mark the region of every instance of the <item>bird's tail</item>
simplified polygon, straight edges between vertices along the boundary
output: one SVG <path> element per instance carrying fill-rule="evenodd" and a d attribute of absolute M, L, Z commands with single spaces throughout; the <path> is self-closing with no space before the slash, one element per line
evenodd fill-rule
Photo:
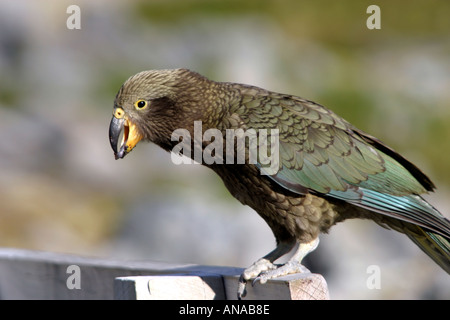
<path fill-rule="evenodd" d="M 415 225 L 414 228 L 409 227 L 403 232 L 419 247 L 432 259 L 443 269 L 450 275 L 450 244 L 449 239 L 439 234 L 432 232 L 424 230 L 422 227 Z"/>
<path fill-rule="evenodd" d="M 351 195 L 352 190 L 350 189 L 343 193 L 335 191 L 329 192 L 333 197 L 340 198 L 347 197 L 347 201 L 356 205 L 374 212 L 381 213 L 384 217 L 380 224 L 405 234 L 419 247 L 442 268 L 450 275 L 450 221 L 445 217 L 436 209 L 421 197 L 416 195 L 401 196 L 397 196 L 386 194 L 363 188 L 358 188 L 357 191 L 362 191 L 363 196 L 358 199 L 355 190 Z"/>

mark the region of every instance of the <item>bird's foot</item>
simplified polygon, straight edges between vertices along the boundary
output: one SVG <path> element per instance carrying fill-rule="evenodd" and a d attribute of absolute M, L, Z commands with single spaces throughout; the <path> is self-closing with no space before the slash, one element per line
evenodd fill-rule
<path fill-rule="evenodd" d="M 307 268 L 298 261 L 291 260 L 281 265 L 274 264 L 266 259 L 262 258 L 256 262 L 242 273 L 239 280 L 238 293 L 238 298 L 239 300 L 246 296 L 246 288 L 247 282 L 253 278 L 252 285 L 253 286 L 258 282 L 264 285 L 268 280 L 292 274 L 301 273 L 306 273 L 311 272 Z"/>
<path fill-rule="evenodd" d="M 255 285 L 258 281 L 262 284 L 266 283 L 268 280 L 292 274 L 303 273 L 309 273 L 310 271 L 303 265 L 298 261 L 291 260 L 275 269 L 266 271 L 260 274 L 253 280 L 252 285 Z"/>
<path fill-rule="evenodd" d="M 282 265 L 278 265 L 273 263 L 277 259 L 292 249 L 292 243 L 282 243 L 277 246 L 277 248 L 267 255 L 257 261 L 243 272 L 239 280 L 238 291 L 237 296 L 239 300 L 246 296 L 246 284 L 250 279 L 254 279 L 252 285 L 259 281 L 262 285 L 267 282 L 267 280 L 291 274 L 309 272 L 309 270 L 301 264 L 302 259 L 310 252 L 314 250 L 319 245 L 319 238 L 316 238 L 307 243 L 301 243 L 295 253 L 289 261 Z"/>
<path fill-rule="evenodd" d="M 276 270 L 277 266 L 267 259 L 261 258 L 248 268 L 244 270 L 244 271 L 241 275 L 239 280 L 238 291 L 237 295 L 239 300 L 246 296 L 246 286 L 247 282 L 251 279 L 255 279 L 263 273 L 272 270 Z"/>

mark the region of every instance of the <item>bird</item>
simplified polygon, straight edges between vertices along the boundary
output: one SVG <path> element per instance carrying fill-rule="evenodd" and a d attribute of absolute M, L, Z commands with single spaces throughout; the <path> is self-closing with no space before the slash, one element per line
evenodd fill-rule
<path fill-rule="evenodd" d="M 450 274 L 450 221 L 421 196 L 436 189 L 435 185 L 418 167 L 378 139 L 357 128 L 332 111 L 317 103 L 294 95 L 278 93 L 255 86 L 229 82 L 217 82 L 187 68 L 142 71 L 128 78 L 119 89 L 114 101 L 113 114 L 109 128 L 109 140 L 116 159 L 122 159 L 133 150 L 140 141 L 152 142 L 169 152 L 193 158 L 192 150 L 204 152 L 215 142 L 207 139 L 192 138 L 200 128 L 200 137 L 211 129 L 215 135 L 214 141 L 222 139 L 225 143 L 215 145 L 213 155 L 217 161 L 202 161 L 202 165 L 211 169 L 219 176 L 230 193 L 239 201 L 255 210 L 271 228 L 276 242 L 275 248 L 243 271 L 240 276 L 237 292 L 238 299 L 245 297 L 247 283 L 263 282 L 290 274 L 308 272 L 301 259 L 318 247 L 320 234 L 327 233 L 332 226 L 347 219 L 368 219 L 383 227 L 405 234 L 446 272 Z M 243 140 L 244 162 L 223 160 L 237 160 L 238 147 L 233 145 L 237 138 L 228 134 L 231 130 L 247 132 L 253 130 L 258 133 L 267 130 L 269 134 L 257 136 L 257 146 L 261 146 L 269 136 L 277 142 L 267 148 L 275 163 L 270 169 L 267 165 L 267 157 L 257 156 L 251 161 L 250 139 Z M 275 264 L 276 260 L 292 251 L 296 252 L 283 264 Z M 179 139 L 174 138 L 173 133 L 181 128 L 188 134 Z M 179 144 L 184 141 L 185 148 L 180 151 Z"/>

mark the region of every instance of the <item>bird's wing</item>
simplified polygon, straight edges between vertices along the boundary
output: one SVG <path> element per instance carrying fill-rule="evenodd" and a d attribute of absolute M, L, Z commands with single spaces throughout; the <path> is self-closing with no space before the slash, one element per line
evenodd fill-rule
<path fill-rule="evenodd" d="M 331 111 L 316 103 L 296 97 L 266 92 L 256 96 L 253 91 L 251 95 L 244 96 L 241 102 L 242 108 L 241 112 L 237 111 L 246 128 L 263 129 L 279 129 L 279 171 L 270 177 L 281 186 L 293 192 L 303 193 L 304 189 L 348 202 L 366 209 L 384 214 L 391 217 L 419 225 L 448 237 L 450 233 L 450 224 L 441 214 L 418 195 L 434 189 L 432 182 L 418 168 L 378 140 L 357 129 Z M 264 166 L 260 165 L 261 170 L 264 171 Z"/>

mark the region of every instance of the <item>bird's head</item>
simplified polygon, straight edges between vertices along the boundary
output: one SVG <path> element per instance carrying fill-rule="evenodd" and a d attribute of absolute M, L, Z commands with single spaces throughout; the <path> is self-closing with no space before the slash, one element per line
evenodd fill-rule
<path fill-rule="evenodd" d="M 173 70 L 154 70 L 141 72 L 129 78 L 121 87 L 115 99 L 113 114 L 109 129 L 109 137 L 111 146 L 117 159 L 123 158 L 142 140 L 154 142 L 169 151 L 171 144 L 170 138 L 173 131 L 187 125 L 196 120 L 201 120 L 204 112 L 202 107 L 206 99 L 201 97 L 205 91 L 198 88 L 206 89 L 211 82 L 202 76 L 186 69 L 175 69 Z"/>

